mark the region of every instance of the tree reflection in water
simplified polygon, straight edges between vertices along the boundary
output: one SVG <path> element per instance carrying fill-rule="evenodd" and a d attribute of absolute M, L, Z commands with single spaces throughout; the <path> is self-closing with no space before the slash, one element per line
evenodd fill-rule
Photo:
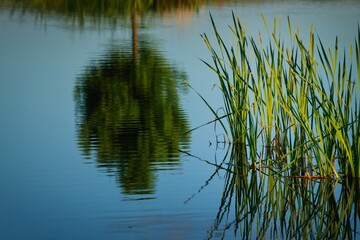
<path fill-rule="evenodd" d="M 155 170 L 172 167 L 178 164 L 179 158 L 179 148 L 187 145 L 190 138 L 188 121 L 180 106 L 178 92 L 181 87 L 182 80 L 186 78 L 185 74 L 172 65 L 148 42 L 140 41 L 136 55 L 132 50 L 132 42 L 122 46 L 112 47 L 101 60 L 95 61 L 79 76 L 75 89 L 75 98 L 77 106 L 77 117 L 79 146 L 86 156 L 91 156 L 92 151 L 96 151 L 99 166 L 107 168 L 111 172 L 116 172 L 120 186 L 125 194 L 150 194 L 154 192 Z"/>
<path fill-rule="evenodd" d="M 124 0 L 120 1 L 104 0 L 57 0 L 4 0 L 0 3 L 0 7 L 3 6 L 10 8 L 14 11 L 18 10 L 23 13 L 28 12 L 34 13 L 41 18 L 46 18 L 53 15 L 61 16 L 63 18 L 79 25 L 84 25 L 87 19 L 98 24 L 105 23 L 110 23 L 115 24 L 127 18 L 135 13 L 141 15 L 145 15 L 151 13 L 167 14 L 171 12 L 183 12 L 189 10 L 195 11 L 203 5 L 214 4 L 222 5 L 225 2 L 236 2 L 236 0 L 163 0 L 152 1 L 146 0 Z"/>

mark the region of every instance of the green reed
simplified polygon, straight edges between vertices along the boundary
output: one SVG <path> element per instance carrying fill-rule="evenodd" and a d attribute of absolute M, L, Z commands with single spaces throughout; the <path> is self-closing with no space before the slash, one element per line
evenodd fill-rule
<path fill-rule="evenodd" d="M 298 30 L 293 32 L 290 19 L 287 19 L 290 43 L 285 44 L 278 31 L 277 23 L 275 19 L 270 33 L 266 20 L 262 17 L 270 39 L 265 43 L 261 37 L 257 39 L 247 34 L 239 19 L 233 15 L 233 25 L 229 27 L 236 44 L 228 46 L 220 35 L 214 21 L 211 17 L 216 43 L 212 43 L 206 34 L 201 35 L 211 54 L 213 63 L 204 62 L 218 77 L 219 87 L 223 95 L 225 116 L 220 117 L 216 114 L 207 101 L 203 99 L 222 126 L 226 126 L 222 121 L 226 118 L 229 127 L 225 131 L 232 140 L 233 145 L 241 154 L 240 162 L 253 165 L 266 165 L 277 173 L 285 173 L 294 176 L 302 175 L 319 177 L 360 176 L 359 152 L 360 148 L 359 114 L 360 110 L 356 91 L 360 92 L 359 82 L 360 78 L 360 28 L 354 43 L 342 52 L 337 37 L 332 48 L 326 48 L 319 37 L 314 34 L 313 26 L 310 26 L 309 39 L 306 44 L 301 38 Z"/>

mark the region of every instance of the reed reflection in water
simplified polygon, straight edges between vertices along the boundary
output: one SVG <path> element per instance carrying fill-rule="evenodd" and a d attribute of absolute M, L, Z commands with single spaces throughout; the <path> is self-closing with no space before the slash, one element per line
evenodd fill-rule
<path fill-rule="evenodd" d="M 185 74 L 170 63 L 159 53 L 153 45 L 146 41 L 139 39 L 138 49 L 134 51 L 133 45 L 130 41 L 126 44 L 120 45 L 114 45 L 99 59 L 92 62 L 77 79 L 75 90 L 75 97 L 77 109 L 78 143 L 79 147 L 87 157 L 95 156 L 99 167 L 104 168 L 111 174 L 117 175 L 119 184 L 124 194 L 153 194 L 155 190 L 155 170 L 168 169 L 175 169 L 179 163 L 179 148 L 187 148 L 190 140 L 188 120 L 180 105 L 178 91 L 186 91 L 182 86 L 182 81 L 186 78 Z"/>
<path fill-rule="evenodd" d="M 222 193 L 220 204 L 214 223 L 208 232 L 208 239 L 231 239 L 235 236 L 241 239 L 356 239 L 359 235 L 358 219 L 360 215 L 360 179 L 345 178 L 341 183 L 328 180 L 298 178 L 274 174 L 265 166 L 255 169 L 251 166 L 244 164 L 244 155 L 233 148 L 229 155 L 218 165 L 214 174 L 220 174 L 224 170 L 224 189 Z M 211 181 L 212 175 L 207 182 Z"/>

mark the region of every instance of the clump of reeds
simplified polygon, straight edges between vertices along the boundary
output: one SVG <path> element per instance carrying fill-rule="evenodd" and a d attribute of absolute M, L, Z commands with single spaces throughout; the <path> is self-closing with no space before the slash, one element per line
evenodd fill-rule
<path fill-rule="evenodd" d="M 255 165 L 266 165 L 277 173 L 285 173 L 291 176 L 328 177 L 336 178 L 340 176 L 360 176 L 360 122 L 359 118 L 360 108 L 358 100 L 360 73 L 360 28 L 354 43 L 355 51 L 352 44 L 348 50 L 340 51 L 337 37 L 333 48 L 325 48 L 319 36 L 315 37 L 312 25 L 309 32 L 309 41 L 306 45 L 300 37 L 298 30 L 293 32 L 288 17 L 288 31 L 291 40 L 289 44 L 285 44 L 276 29 L 276 21 L 274 21 L 274 31 L 270 34 L 264 16 L 263 21 L 270 37 L 267 43 L 248 35 L 242 25 L 240 19 L 233 15 L 233 25 L 229 27 L 235 39 L 235 45 L 227 46 L 219 33 L 212 17 L 211 18 L 217 44 L 216 50 L 206 34 L 201 35 L 212 56 L 213 64 L 203 61 L 217 74 L 219 81 L 219 87 L 223 94 L 225 114 L 229 128 L 224 131 L 229 134 L 235 148 L 242 153 L 241 163 Z M 222 125 L 223 118 L 215 114 Z M 206 104 L 215 112 L 205 100 Z"/>

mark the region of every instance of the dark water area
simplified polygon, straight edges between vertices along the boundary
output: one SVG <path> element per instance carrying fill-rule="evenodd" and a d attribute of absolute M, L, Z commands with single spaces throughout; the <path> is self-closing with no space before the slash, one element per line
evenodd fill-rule
<path fill-rule="evenodd" d="M 230 44 L 233 40 L 227 27 L 232 21 L 232 11 L 244 21 L 247 31 L 255 36 L 265 31 L 260 14 L 264 14 L 270 25 L 273 18 L 281 20 L 285 41 L 287 28 L 286 17 L 290 17 L 294 27 L 299 27 L 300 34 L 306 37 L 311 23 L 326 45 L 333 45 L 335 37 L 339 36 L 343 49 L 354 40 L 360 20 L 360 2 L 355 1 L 173 1 L 144 2 L 134 7 L 133 1 L 114 2 L 92 1 L 33 1 L 7 0 L 0 3 L 0 239 L 226 239 L 359 238 L 360 190 L 358 180 L 348 179 L 342 182 L 269 177 L 242 169 L 230 168 L 238 157 L 223 141 L 223 130 L 217 125 L 211 124 L 191 130 L 214 119 L 213 115 L 198 95 L 185 84 L 186 81 L 216 109 L 222 108 L 222 97 L 215 87 L 216 77 L 200 59 L 209 60 L 210 56 L 200 36 L 205 31 L 211 38 L 212 28 L 209 16 L 210 12 L 223 36 Z"/>

